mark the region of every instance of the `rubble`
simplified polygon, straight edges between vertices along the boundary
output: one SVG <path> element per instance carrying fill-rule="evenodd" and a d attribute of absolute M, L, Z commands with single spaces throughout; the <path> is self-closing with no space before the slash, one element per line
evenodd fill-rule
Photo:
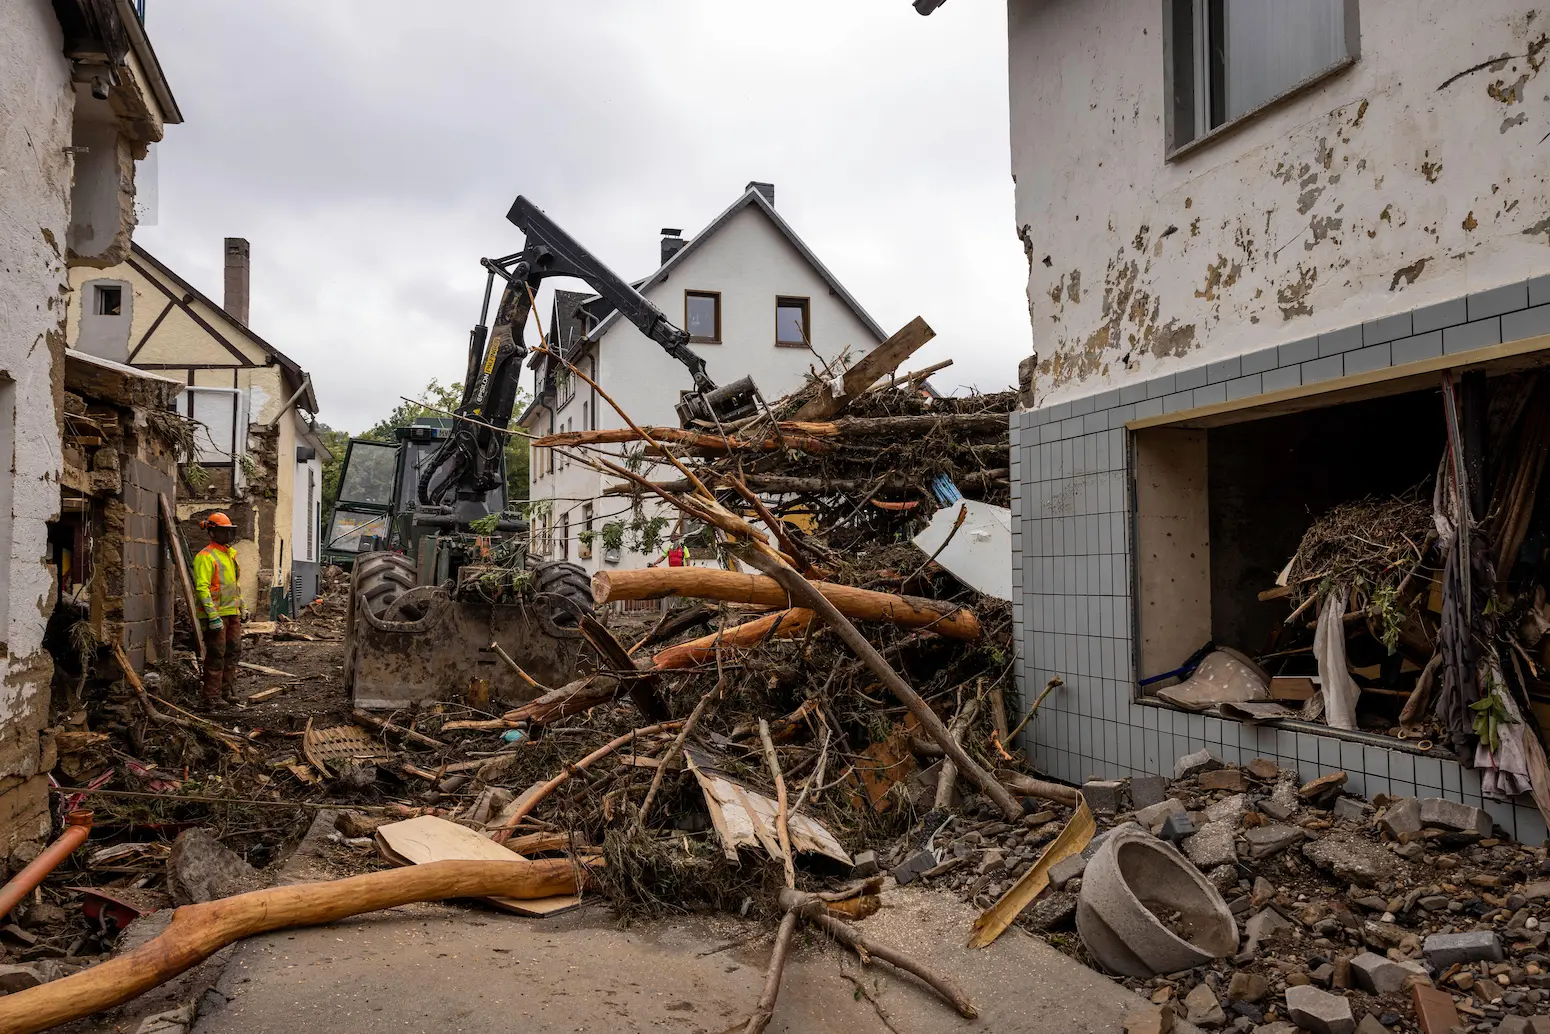
<path fill-rule="evenodd" d="M 1289 987 L 1286 994 L 1288 1015 L 1301 1029 L 1321 1034 L 1354 1034 L 1356 1026 L 1349 1001 L 1345 997 L 1333 994 L 1308 986 Z"/>

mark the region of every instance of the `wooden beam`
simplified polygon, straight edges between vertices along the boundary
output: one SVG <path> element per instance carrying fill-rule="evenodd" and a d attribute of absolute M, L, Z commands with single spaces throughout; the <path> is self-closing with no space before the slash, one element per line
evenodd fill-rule
<path fill-rule="evenodd" d="M 890 373 L 933 338 L 936 334 L 923 319 L 918 317 L 896 332 L 849 368 L 842 379 L 844 395 L 837 400 L 827 387 L 822 388 L 819 395 L 804 405 L 794 417 L 799 421 L 828 419 L 843 410 L 850 400 Z"/>
<path fill-rule="evenodd" d="M 190 574 L 191 564 L 184 550 L 184 542 L 171 504 L 165 494 L 158 494 L 160 514 L 176 568 L 178 584 L 189 613 L 191 629 L 195 644 L 195 650 L 202 668 L 205 661 L 205 649 L 200 623 L 201 617 Z"/>

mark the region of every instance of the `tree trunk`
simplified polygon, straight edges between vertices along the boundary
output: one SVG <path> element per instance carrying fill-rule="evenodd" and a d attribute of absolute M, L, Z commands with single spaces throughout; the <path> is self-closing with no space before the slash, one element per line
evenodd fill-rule
<path fill-rule="evenodd" d="M 593 596 L 599 605 L 616 600 L 650 600 L 672 595 L 772 606 L 788 605 L 792 598 L 773 578 L 711 568 L 681 567 L 599 571 L 592 579 Z M 977 639 L 981 633 L 980 621 L 973 612 L 937 601 L 860 589 L 826 582 L 814 582 L 812 586 L 848 618 L 887 621 L 908 628 L 925 628 L 942 635 L 965 640 Z"/>
<path fill-rule="evenodd" d="M 747 649 L 773 638 L 794 638 L 803 634 L 815 617 L 811 611 L 799 608 L 768 615 L 664 650 L 653 657 L 654 667 L 658 670 L 679 669 L 713 661 L 718 647 Z"/>

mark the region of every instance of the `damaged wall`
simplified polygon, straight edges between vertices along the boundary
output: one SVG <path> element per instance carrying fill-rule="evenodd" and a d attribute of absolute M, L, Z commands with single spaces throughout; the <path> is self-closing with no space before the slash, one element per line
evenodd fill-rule
<path fill-rule="evenodd" d="M 0 860 L 19 842 L 48 835 L 49 821 L 42 730 L 46 724 L 52 663 L 41 645 L 52 600 L 52 576 L 46 564 L 46 524 L 58 513 L 61 448 L 57 409 L 65 334 L 66 273 L 64 248 L 69 220 L 73 95 L 60 26 L 48 0 L 21 0 L 0 5 L 0 86 L 0 164 L 6 185 L 0 193 L 0 420 L 6 421 L 0 440 L 9 446 L 0 458 L 0 702 Z"/>
<path fill-rule="evenodd" d="M 1540 76 L 1550 52 L 1550 13 L 1499 0 L 1478 4 L 1362 0 L 1359 60 L 1171 161 L 1165 158 L 1163 4 L 1157 0 L 1013 0 L 1009 5 L 1010 102 L 1016 224 L 1028 258 L 1035 403 L 1042 406 L 1461 296 L 1550 271 L 1550 201 L 1540 142 L 1550 128 L 1550 78 Z"/>

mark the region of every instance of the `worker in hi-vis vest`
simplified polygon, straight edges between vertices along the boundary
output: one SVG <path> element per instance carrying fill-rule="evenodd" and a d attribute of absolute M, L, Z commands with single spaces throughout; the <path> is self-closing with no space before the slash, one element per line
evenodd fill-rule
<path fill-rule="evenodd" d="M 200 523 L 210 536 L 210 543 L 195 556 L 193 563 L 195 593 L 202 613 L 196 617 L 201 624 L 205 648 L 203 694 L 206 704 L 219 704 L 222 700 L 235 701 L 235 678 L 241 651 L 242 624 L 246 617 L 240 590 L 240 572 L 233 543 L 236 530 L 228 516 L 217 510 Z"/>

